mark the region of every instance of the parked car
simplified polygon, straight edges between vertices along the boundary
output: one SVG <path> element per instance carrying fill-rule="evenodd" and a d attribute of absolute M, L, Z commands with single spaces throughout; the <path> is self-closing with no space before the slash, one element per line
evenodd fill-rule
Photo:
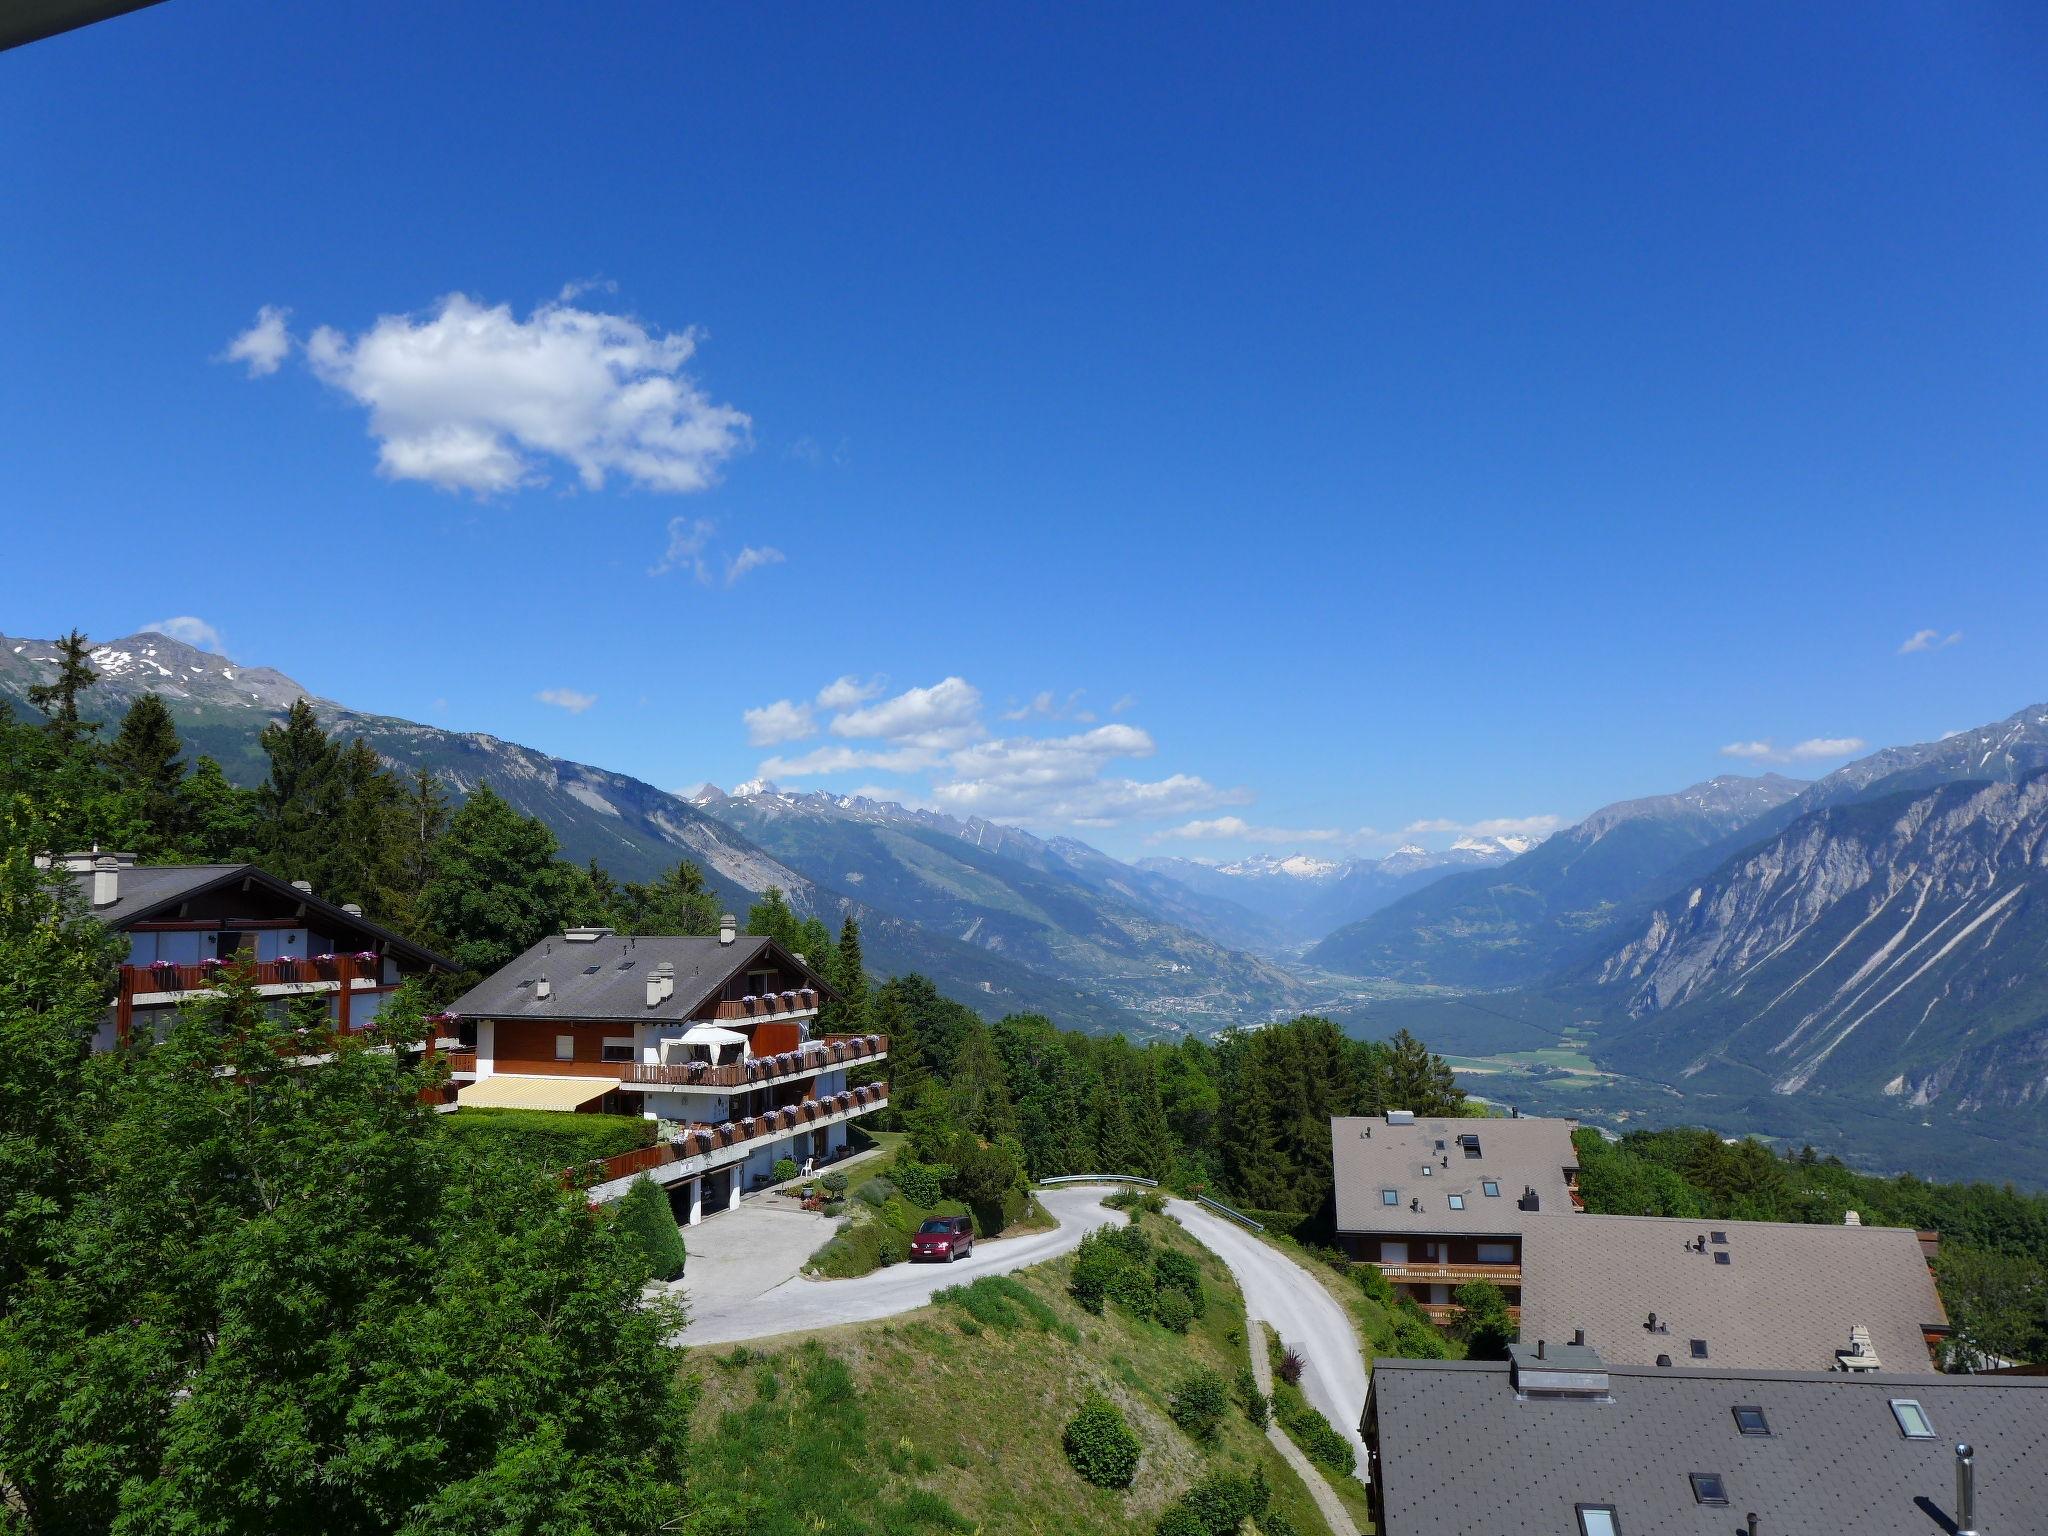
<path fill-rule="evenodd" d="M 911 1238 L 910 1257 L 912 1261 L 926 1260 L 950 1262 L 971 1252 L 973 1243 L 972 1221 L 967 1215 L 930 1217 Z"/>

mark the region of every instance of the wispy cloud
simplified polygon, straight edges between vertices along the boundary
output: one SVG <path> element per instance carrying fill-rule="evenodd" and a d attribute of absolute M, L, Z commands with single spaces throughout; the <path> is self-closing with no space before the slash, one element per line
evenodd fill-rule
<path fill-rule="evenodd" d="M 537 692 L 534 696 L 537 701 L 579 715 L 592 707 L 598 700 L 598 696 L 570 688 L 549 688 Z"/>
<path fill-rule="evenodd" d="M 1398 837 L 1405 838 L 1434 834 L 1453 834 L 1470 837 L 1534 838 L 1539 839 L 1549 836 L 1563 825 L 1563 818 L 1553 813 L 1527 816 L 1486 818 L 1473 821 L 1461 821 L 1449 818 L 1432 818 L 1413 821 L 1401 828 Z"/>
<path fill-rule="evenodd" d="M 1066 720 L 1087 724 L 1099 718 L 1094 711 L 1079 707 L 1086 690 L 1075 689 L 1063 697 L 1050 690 L 1041 691 L 1022 703 L 1014 701 L 999 717 L 1006 722 L 1021 722 L 1035 718 Z"/>
<path fill-rule="evenodd" d="M 676 516 L 667 521 L 667 544 L 661 559 L 648 570 L 651 576 L 660 576 L 674 570 L 687 570 L 701 583 L 710 583 L 710 571 L 706 555 L 717 525 L 709 519 Z"/>
<path fill-rule="evenodd" d="M 745 546 L 728 563 L 724 583 L 729 588 L 750 572 L 761 567 L 784 563 L 785 557 L 781 550 L 771 547 Z"/>
<path fill-rule="evenodd" d="M 750 417 L 734 407 L 716 402 L 683 370 L 697 349 L 697 333 L 655 331 L 632 317 L 580 308 L 566 295 L 519 318 L 508 305 L 489 306 L 457 292 L 416 315 L 386 315 L 353 337 L 334 326 L 319 326 L 302 343 L 303 354 L 314 375 L 366 409 L 382 475 L 486 497 L 548 482 L 550 464 L 564 464 L 589 491 L 615 478 L 645 490 L 670 493 L 698 492 L 713 482 L 720 464 L 749 445 Z M 254 325 L 231 341 L 223 357 L 245 363 L 253 377 L 274 373 L 294 346 L 282 309 L 266 305 Z"/>
<path fill-rule="evenodd" d="M 1944 633 L 1938 630 L 1929 628 L 1916 631 L 1899 646 L 1897 654 L 1902 655 L 1943 649 L 1959 643 L 1964 638 L 1961 631 Z"/>
<path fill-rule="evenodd" d="M 1236 815 L 1194 820 L 1150 834 L 1147 840 L 1153 843 L 1178 840 L 1193 841 L 1232 841 L 1279 845 L 1329 844 L 1348 843 L 1377 837 L 1369 828 L 1354 832 L 1331 828 L 1289 828 L 1253 824 Z"/>
<path fill-rule="evenodd" d="M 1758 762 L 1783 763 L 1816 761 L 1849 756 L 1863 750 L 1867 744 L 1863 739 L 1854 737 L 1824 738 L 1816 737 L 1781 747 L 1769 740 L 1752 740 L 1729 743 L 1719 749 L 1722 756 Z"/>
<path fill-rule="evenodd" d="M 188 614 L 145 623 L 141 628 L 146 632 L 161 634 L 201 650 L 226 655 L 226 650 L 222 635 L 216 626 L 201 618 Z"/>
<path fill-rule="evenodd" d="M 289 311 L 276 306 L 266 305 L 260 308 L 256 322 L 232 339 L 218 360 L 244 363 L 251 379 L 275 374 L 289 353 L 292 343 L 287 324 Z"/>
<path fill-rule="evenodd" d="M 879 675 L 865 679 L 852 675 L 843 675 L 817 692 L 815 702 L 819 707 L 836 711 L 848 710 L 878 697 L 886 691 L 887 679 Z"/>
<path fill-rule="evenodd" d="M 810 705 L 784 699 L 765 706 L 744 710 L 742 718 L 747 730 L 749 744 L 758 747 L 767 747 L 808 738 L 816 733 L 817 727 Z"/>

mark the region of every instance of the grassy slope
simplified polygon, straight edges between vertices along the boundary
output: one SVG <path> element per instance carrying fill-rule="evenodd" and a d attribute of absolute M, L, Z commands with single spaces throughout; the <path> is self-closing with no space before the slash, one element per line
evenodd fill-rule
<path fill-rule="evenodd" d="M 745 1514 L 731 1529 L 762 1533 L 882 1533 L 956 1530 L 1070 1536 L 1146 1531 L 1172 1499 L 1211 1470 L 1262 1468 L 1273 1489 L 1274 1505 L 1303 1536 L 1325 1529 L 1306 1490 L 1260 1433 L 1233 1408 L 1212 1446 L 1198 1446 L 1167 1417 L 1166 1400 L 1183 1374 L 1205 1365 L 1232 1379 L 1249 1361 L 1241 1296 L 1221 1263 L 1169 1221 L 1148 1216 L 1144 1226 L 1157 1242 L 1197 1256 L 1209 1297 L 1207 1315 L 1184 1337 L 1110 1307 L 1094 1318 L 1066 1296 L 1067 1259 L 1018 1272 L 1015 1278 L 1051 1308 L 1056 1333 L 1021 1315 L 1011 1327 L 983 1326 L 956 1306 L 936 1305 L 885 1323 L 831 1330 L 766 1352 L 741 1349 L 690 1357 L 702 1391 L 693 1434 L 696 1486 L 730 1498 Z M 1074 1474 L 1061 1449 L 1061 1431 L 1091 1387 L 1115 1400 L 1146 1448 L 1133 1487 L 1120 1493 L 1094 1489 Z"/>

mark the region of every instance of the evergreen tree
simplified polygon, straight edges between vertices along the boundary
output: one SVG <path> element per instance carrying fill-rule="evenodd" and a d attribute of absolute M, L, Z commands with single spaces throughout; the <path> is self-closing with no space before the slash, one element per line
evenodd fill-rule
<path fill-rule="evenodd" d="M 433 847 L 446 830 L 450 815 L 448 797 L 440 781 L 421 766 L 402 782 L 402 792 L 396 802 L 391 866 L 394 896 L 398 899 L 393 915 L 416 913 L 419 898 L 432 874 Z"/>
<path fill-rule="evenodd" d="M 1466 1096 L 1457 1086 L 1453 1072 L 1441 1057 L 1432 1054 L 1404 1028 L 1394 1036 L 1380 1065 L 1381 1077 L 1374 1090 L 1379 1102 L 1389 1109 L 1411 1109 L 1420 1117 L 1461 1114 Z"/>
<path fill-rule="evenodd" d="M 543 823 L 520 814 L 486 784 L 481 784 L 450 820 L 446 832 L 433 847 L 430 878 L 420 900 L 421 919 L 444 941 L 446 953 L 463 972 L 477 976 L 493 971 L 541 939 L 566 927 L 575 918 L 577 899 L 588 891 L 577 869 L 558 858 L 555 836 Z"/>
<path fill-rule="evenodd" d="M 838 944 L 824 956 L 824 975 L 838 997 L 821 1012 L 821 1029 L 832 1033 L 864 1033 L 869 1031 L 870 999 L 862 952 L 859 923 L 849 910 L 843 918 Z"/>
<path fill-rule="evenodd" d="M 785 949 L 794 951 L 801 948 L 800 935 L 801 924 L 779 887 L 769 886 L 749 909 L 744 927 L 746 934 L 771 938 Z"/>
<path fill-rule="evenodd" d="M 720 900 L 707 884 L 697 864 L 684 859 L 650 884 L 628 884 L 616 901 L 625 932 L 642 935 L 677 935 L 716 936 L 721 914 Z"/>
<path fill-rule="evenodd" d="M 1017 1124 L 1006 1074 L 988 1028 L 977 1019 L 966 1033 L 947 1085 L 951 1116 L 955 1124 L 974 1135 L 989 1141 L 1017 1133 Z"/>
<path fill-rule="evenodd" d="M 106 762 L 118 788 L 131 797 L 153 833 L 147 845 L 135 850 L 147 857 L 175 851 L 184 845 L 182 785 L 185 777 L 181 740 L 171 715 L 160 696 L 151 691 L 140 695 L 124 714 L 116 736 L 106 749 Z"/>
<path fill-rule="evenodd" d="M 96 683 L 100 677 L 89 665 L 90 643 L 82 632 L 75 629 L 57 641 L 57 673 L 50 682 L 32 685 L 27 690 L 28 701 L 47 716 L 51 732 L 62 740 L 70 741 L 97 731 L 97 723 L 80 719 L 79 696 Z"/>
<path fill-rule="evenodd" d="M 312 878 L 316 891 L 330 901 L 357 903 L 376 916 L 388 916 L 403 877 L 404 833 L 408 812 L 404 805 L 405 794 L 396 777 L 385 771 L 375 751 L 359 736 L 337 752 L 325 799 L 330 841 L 324 858 L 317 863 Z"/>
<path fill-rule="evenodd" d="M 683 1277 L 687 1256 L 685 1242 L 666 1192 L 651 1176 L 637 1179 L 619 1202 L 615 1213 L 621 1232 L 636 1249 L 650 1279 L 668 1281 Z"/>
<path fill-rule="evenodd" d="M 179 787 L 176 823 L 182 830 L 182 856 L 197 862 L 227 863 L 253 861 L 257 856 L 259 806 L 257 792 L 231 784 L 218 762 L 209 756 L 201 756 Z"/>
<path fill-rule="evenodd" d="M 334 781 L 340 755 L 303 697 L 293 703 L 283 723 L 265 727 L 259 741 L 269 760 L 269 774 L 257 790 L 259 858 L 272 872 L 284 878 L 313 880 L 326 866 L 334 833 L 325 820 L 334 803 Z M 330 895 L 315 880 L 316 893 Z"/>

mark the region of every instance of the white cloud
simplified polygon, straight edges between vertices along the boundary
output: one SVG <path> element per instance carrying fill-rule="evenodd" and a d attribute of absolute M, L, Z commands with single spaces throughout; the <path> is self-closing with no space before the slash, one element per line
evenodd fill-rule
<path fill-rule="evenodd" d="M 266 304 L 260 308 L 255 323 L 232 339 L 218 360 L 244 363 L 250 378 L 272 375 L 277 371 L 288 354 L 292 343 L 286 323 L 290 311 Z"/>
<path fill-rule="evenodd" d="M 914 687 L 881 702 L 836 714 L 829 727 L 833 734 L 852 739 L 877 738 L 935 748 L 960 747 L 984 735 L 979 719 L 981 693 L 959 676 L 949 676 L 929 687 Z"/>
<path fill-rule="evenodd" d="M 597 696 L 569 688 L 549 688 L 537 692 L 534 697 L 537 701 L 566 710 L 570 713 L 579 715 L 593 706 L 598 700 Z"/>
<path fill-rule="evenodd" d="M 1933 629 L 1920 629 L 1899 646 L 1897 654 L 1901 655 L 1938 650 L 1957 644 L 1964 638 L 1961 631 L 1946 633 Z"/>
<path fill-rule="evenodd" d="M 1248 791 L 1222 789 L 1195 775 L 1176 774 L 1154 781 L 1104 776 L 1110 761 L 1151 756 L 1157 748 L 1150 734 L 1134 725 L 1111 724 L 1060 738 L 1015 737 L 978 743 L 950 752 L 945 761 L 946 778 L 933 786 L 934 801 L 948 810 L 998 819 L 1035 819 L 1098 826 L 1126 820 L 1172 816 L 1250 800 Z"/>
<path fill-rule="evenodd" d="M 847 710 L 880 696 L 886 690 L 886 679 L 878 675 L 865 681 L 850 674 L 841 676 L 818 692 L 815 701 L 822 708 L 838 711 Z"/>
<path fill-rule="evenodd" d="M 772 547 L 745 546 L 728 563 L 724 584 L 730 587 L 751 571 L 764 566 L 784 563 L 786 557 L 780 550 Z"/>
<path fill-rule="evenodd" d="M 222 635 L 214 625 L 196 616 L 184 615 L 149 622 L 140 627 L 144 632 L 157 633 L 199 649 L 225 655 L 225 647 Z"/>
<path fill-rule="evenodd" d="M 1195 820 L 1151 834 L 1147 840 L 1154 843 L 1171 840 L 1231 840 L 1270 844 L 1295 845 L 1314 843 L 1349 843 L 1377 836 L 1368 829 L 1352 832 L 1329 828 L 1294 829 L 1253 824 L 1235 815 L 1203 820 Z"/>
<path fill-rule="evenodd" d="M 649 569 L 649 575 L 657 576 L 679 569 L 690 571 L 699 582 L 708 584 L 710 580 L 709 568 L 706 562 L 706 552 L 716 528 L 716 524 L 707 519 L 678 516 L 669 519 L 667 525 L 668 544 L 660 561 Z"/>
<path fill-rule="evenodd" d="M 1136 705 L 1137 701 L 1135 695 L 1130 693 L 1124 693 L 1109 707 L 1109 714 L 1114 715 L 1121 715 Z"/>
<path fill-rule="evenodd" d="M 1398 836 L 1404 838 L 1430 834 L 1448 833 L 1472 837 L 1547 837 L 1563 824 L 1562 818 L 1552 813 L 1528 816 L 1487 818 L 1475 821 L 1459 821 L 1447 818 L 1433 818 L 1414 821 L 1402 828 Z"/>
<path fill-rule="evenodd" d="M 319 327 L 305 340 L 304 354 L 315 375 L 368 410 L 383 475 L 486 496 L 546 481 L 549 460 L 569 465 L 585 488 L 597 491 L 612 476 L 647 490 L 682 494 L 706 488 L 722 462 L 748 445 L 751 421 L 744 412 L 713 401 L 683 370 L 697 347 L 695 332 L 654 332 L 634 318 L 578 308 L 565 296 L 518 319 L 508 305 L 486 306 L 458 292 L 420 315 L 385 315 L 353 338 L 330 326 Z M 291 344 L 281 312 L 266 308 L 255 326 L 231 343 L 227 356 L 248 362 L 252 374 L 274 372 Z"/>
<path fill-rule="evenodd" d="M 1769 740 L 1734 741 L 1720 748 L 1721 755 L 1751 761 L 1777 763 L 1805 762 L 1843 757 L 1862 751 L 1867 744 L 1862 738 L 1846 737 L 1842 738 L 1812 738 L 1780 748 Z"/>
<path fill-rule="evenodd" d="M 810 737 L 817 732 L 811 706 L 784 699 L 765 706 L 744 710 L 742 718 L 747 730 L 749 744 L 758 747 L 773 746 Z"/>
<path fill-rule="evenodd" d="M 1099 718 L 1096 712 L 1078 707 L 1086 690 L 1075 689 L 1063 698 L 1050 690 L 1040 691 L 1027 701 L 1020 704 L 1012 699 L 1010 708 L 1002 712 L 1000 718 L 1009 722 L 1020 722 L 1036 717 L 1092 723 Z"/>
<path fill-rule="evenodd" d="M 758 777 L 775 780 L 812 777 L 855 770 L 912 773 L 931 768 L 942 760 L 942 754 L 934 749 L 915 745 L 899 747 L 867 749 L 825 744 L 797 758 L 772 757 L 761 763 L 757 771 Z"/>

